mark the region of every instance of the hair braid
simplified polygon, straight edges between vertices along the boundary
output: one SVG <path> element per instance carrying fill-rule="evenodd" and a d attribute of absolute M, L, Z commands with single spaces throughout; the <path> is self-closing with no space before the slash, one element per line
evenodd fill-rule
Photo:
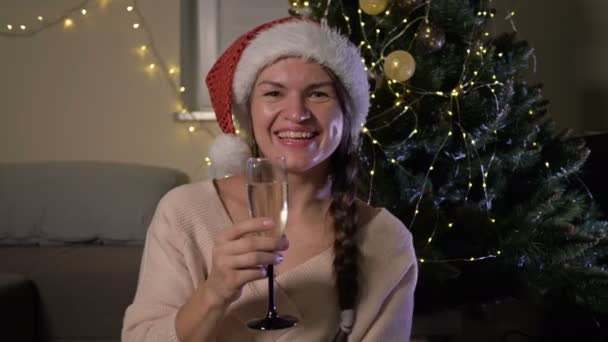
<path fill-rule="evenodd" d="M 355 181 L 357 173 L 357 157 L 351 152 L 343 152 L 337 151 L 332 161 L 332 174 L 334 178 L 332 185 L 332 202 L 329 208 L 329 213 L 334 218 L 335 232 L 334 251 L 335 255 L 333 264 L 336 281 L 340 311 L 354 309 L 358 298 L 359 290 L 359 267 L 360 253 L 358 240 L 359 224 L 359 215 L 355 201 L 356 192 L 355 187 Z M 346 341 L 347 334 L 341 328 L 333 341 Z"/>

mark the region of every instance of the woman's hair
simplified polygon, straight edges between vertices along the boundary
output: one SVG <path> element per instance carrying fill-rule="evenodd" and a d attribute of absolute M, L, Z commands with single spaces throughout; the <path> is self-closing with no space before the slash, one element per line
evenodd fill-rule
<path fill-rule="evenodd" d="M 356 145 L 350 133 L 352 125 L 351 108 L 351 99 L 342 83 L 331 70 L 325 68 L 328 73 L 333 80 L 336 91 L 344 117 L 343 135 L 340 144 L 331 157 L 329 173 L 333 180 L 331 189 L 332 199 L 329 209 L 329 213 L 334 219 L 335 232 L 334 251 L 335 255 L 333 265 L 337 288 L 340 311 L 349 310 L 354 310 L 359 294 L 359 262 L 360 258 L 359 241 L 359 229 L 360 223 L 359 212 L 356 207 L 356 180 L 358 168 L 358 158 L 356 154 Z M 332 341 L 339 342 L 347 341 L 347 334 L 340 329 Z"/>

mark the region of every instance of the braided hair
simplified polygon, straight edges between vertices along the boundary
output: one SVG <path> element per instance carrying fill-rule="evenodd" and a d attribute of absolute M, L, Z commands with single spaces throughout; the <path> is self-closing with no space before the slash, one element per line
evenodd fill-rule
<path fill-rule="evenodd" d="M 356 142 L 352 141 L 351 131 L 352 119 L 350 114 L 351 102 L 350 96 L 340 81 L 331 70 L 325 68 L 333 80 L 344 117 L 343 134 L 342 139 L 338 147 L 331 157 L 329 171 L 332 181 L 331 192 L 332 196 L 328 214 L 333 218 L 335 231 L 333 267 L 338 295 L 338 301 L 341 314 L 340 326 L 333 340 L 335 342 L 346 342 L 354 321 L 354 312 L 359 293 L 359 263 L 361 256 L 359 245 L 359 234 L 360 218 L 356 203 L 356 181 L 359 168 Z"/>

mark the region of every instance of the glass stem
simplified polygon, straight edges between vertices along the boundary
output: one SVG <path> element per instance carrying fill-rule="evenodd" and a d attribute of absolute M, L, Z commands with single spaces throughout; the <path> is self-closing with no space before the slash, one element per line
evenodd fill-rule
<path fill-rule="evenodd" d="M 275 299 L 274 278 L 274 265 L 267 265 L 268 287 L 268 310 L 267 319 L 273 319 L 277 317 L 277 311 L 275 303 Z"/>

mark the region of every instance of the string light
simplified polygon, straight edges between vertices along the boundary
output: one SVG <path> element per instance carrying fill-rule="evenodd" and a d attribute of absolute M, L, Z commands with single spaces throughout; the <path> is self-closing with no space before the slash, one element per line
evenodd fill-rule
<path fill-rule="evenodd" d="M 180 92 L 183 93 L 185 92 L 186 88 L 183 86 L 182 85 L 179 89 Z"/>
<path fill-rule="evenodd" d="M 86 15 L 87 14 L 87 10 L 86 9 L 82 9 L 81 11 L 82 15 Z"/>
<path fill-rule="evenodd" d="M 38 16 L 37 19 L 37 20 L 41 22 L 45 19 L 41 16 Z"/>
<path fill-rule="evenodd" d="M 74 23 L 72 19 L 68 18 L 66 18 L 64 22 L 64 27 L 66 28 L 70 28 L 74 26 Z"/>
<path fill-rule="evenodd" d="M 189 126 L 188 130 L 189 130 L 190 133 L 194 133 L 196 130 L 197 129 L 193 126 Z"/>
<path fill-rule="evenodd" d="M 133 6 L 127 6 L 127 8 L 126 8 L 128 12 L 132 12 L 133 10 Z"/>
<path fill-rule="evenodd" d="M 135 29 L 137 29 L 141 26 L 140 25 L 139 23 L 135 23 L 131 26 Z"/>

